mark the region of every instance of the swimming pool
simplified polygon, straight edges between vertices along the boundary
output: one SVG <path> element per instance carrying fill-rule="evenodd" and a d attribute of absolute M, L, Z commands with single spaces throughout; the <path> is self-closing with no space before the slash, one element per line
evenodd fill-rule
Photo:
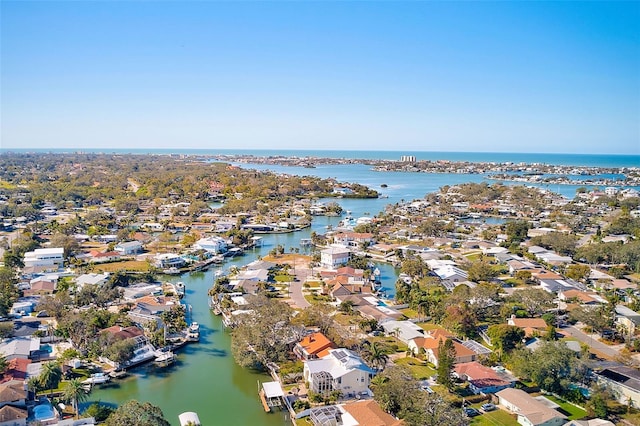
<path fill-rule="evenodd" d="M 56 418 L 56 414 L 54 409 L 50 402 L 47 401 L 38 405 L 33 408 L 33 420 L 38 421 L 44 421 L 54 419 Z"/>

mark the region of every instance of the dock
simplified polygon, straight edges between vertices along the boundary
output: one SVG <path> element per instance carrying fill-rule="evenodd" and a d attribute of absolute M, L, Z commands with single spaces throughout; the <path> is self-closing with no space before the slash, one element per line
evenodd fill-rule
<path fill-rule="evenodd" d="M 274 381 L 272 382 L 266 382 L 262 383 L 262 387 L 259 392 L 260 399 L 266 412 L 270 412 L 275 408 L 281 408 L 283 404 L 284 392 L 279 382 Z"/>

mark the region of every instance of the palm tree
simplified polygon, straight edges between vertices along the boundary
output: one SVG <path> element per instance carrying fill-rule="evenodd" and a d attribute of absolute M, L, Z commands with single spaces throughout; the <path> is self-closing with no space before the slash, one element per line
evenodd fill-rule
<path fill-rule="evenodd" d="M 9 366 L 9 362 L 3 354 L 0 354 L 0 374 L 4 374 L 8 368 Z"/>
<path fill-rule="evenodd" d="M 54 361 L 51 361 L 43 364 L 41 372 L 39 376 L 39 380 L 43 387 L 50 391 L 58 386 L 62 376 L 62 372 L 59 363 Z"/>
<path fill-rule="evenodd" d="M 376 342 L 372 342 L 366 341 L 365 343 L 366 347 L 364 351 L 364 356 L 365 360 L 369 362 L 372 366 L 378 370 L 383 370 L 389 360 L 389 356 L 386 347 Z"/>
<path fill-rule="evenodd" d="M 63 396 L 66 401 L 71 401 L 74 408 L 75 416 L 77 420 L 79 413 L 79 403 L 86 401 L 88 397 L 88 393 L 84 384 L 79 379 L 75 378 L 70 380 L 64 390 Z"/>

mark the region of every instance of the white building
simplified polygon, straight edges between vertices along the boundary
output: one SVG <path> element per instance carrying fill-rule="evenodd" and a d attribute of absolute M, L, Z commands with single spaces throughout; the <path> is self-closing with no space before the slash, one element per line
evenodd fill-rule
<path fill-rule="evenodd" d="M 95 273 L 83 274 L 77 277 L 75 281 L 79 290 L 87 284 L 101 286 L 107 283 L 110 275 L 109 273 L 100 273 L 102 274 Z"/>
<path fill-rule="evenodd" d="M 363 360 L 352 352 L 343 348 L 338 349 L 330 349 L 328 355 L 321 359 L 311 360 L 305 362 L 303 373 L 305 381 L 309 383 L 309 390 L 318 393 L 326 395 L 335 390 L 339 390 L 347 397 L 353 397 L 357 395 L 370 394 L 369 387 L 371 379 L 374 375 L 375 371 L 365 364 Z"/>
<path fill-rule="evenodd" d="M 204 238 L 197 241 L 194 245 L 195 248 L 205 250 L 212 253 L 222 253 L 226 252 L 227 248 L 227 242 L 223 238 L 215 236 L 211 236 L 213 237 Z"/>
<path fill-rule="evenodd" d="M 44 249 L 37 249 L 33 251 L 27 252 L 24 255 L 24 263 L 25 267 L 32 267 L 41 266 L 54 268 L 58 268 L 62 266 L 64 262 L 64 248 L 46 248 Z"/>
<path fill-rule="evenodd" d="M 322 266 L 334 269 L 345 264 L 349 261 L 350 257 L 350 250 L 346 248 L 342 247 L 337 247 L 333 246 L 322 250 L 321 253 L 321 262 Z"/>
<path fill-rule="evenodd" d="M 119 244 L 115 246 L 114 250 L 122 255 L 131 255 L 136 254 L 142 252 L 142 244 L 138 241 L 131 241 L 125 242 Z"/>

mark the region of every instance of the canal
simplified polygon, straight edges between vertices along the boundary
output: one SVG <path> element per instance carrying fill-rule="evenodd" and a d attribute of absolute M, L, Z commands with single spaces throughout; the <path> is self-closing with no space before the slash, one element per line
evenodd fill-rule
<path fill-rule="evenodd" d="M 221 318 L 213 315 L 208 306 L 208 290 L 212 285 L 216 268 L 208 271 L 172 277 L 171 281 L 185 282 L 186 292 L 183 302 L 191 306 L 192 319 L 201 324 L 201 340 L 178 351 L 177 363 L 167 368 L 161 369 L 149 364 L 131 370 L 129 376 L 94 389 L 84 407 L 95 401 L 120 405 L 129 400 L 147 401 L 161 408 L 167 420 L 173 425 L 178 425 L 178 414 L 187 411 L 197 412 L 203 425 L 211 426 L 242 425 L 253 425 L 278 426 L 291 424 L 284 412 L 265 413 L 258 397 L 258 382 L 271 380 L 269 376 L 241 368 L 235 363 L 232 355 L 230 334 L 223 330 Z M 312 231 L 323 234 L 328 226 L 336 226 L 341 217 L 316 217 L 312 227 L 295 233 L 263 235 L 263 247 L 247 252 L 242 256 L 227 260 L 221 267 L 226 271 L 232 266 L 240 267 L 266 254 L 277 245 L 283 245 L 287 251 L 299 247 L 300 238 L 309 238 Z M 369 211 L 375 214 L 378 210 L 378 200 L 339 200 L 344 209 L 351 210 L 354 217 L 358 217 Z M 391 265 L 379 264 L 383 285 L 389 295 L 393 295 L 397 273 Z"/>

